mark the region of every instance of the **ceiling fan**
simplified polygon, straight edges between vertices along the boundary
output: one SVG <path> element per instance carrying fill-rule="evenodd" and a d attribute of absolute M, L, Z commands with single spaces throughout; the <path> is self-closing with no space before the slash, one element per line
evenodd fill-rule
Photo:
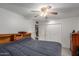
<path fill-rule="evenodd" d="M 39 14 L 34 16 L 34 17 L 43 16 L 47 19 L 48 17 L 46 16 L 51 15 L 57 15 L 59 13 L 55 11 L 53 11 L 52 6 L 46 5 L 47 6 L 42 6 L 39 11 L 37 10 L 32 10 L 32 12 L 39 12 L 40 14 L 39 16 Z"/>

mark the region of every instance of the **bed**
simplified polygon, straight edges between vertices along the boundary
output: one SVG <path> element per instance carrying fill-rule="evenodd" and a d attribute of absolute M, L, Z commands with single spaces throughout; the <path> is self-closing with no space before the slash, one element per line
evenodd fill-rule
<path fill-rule="evenodd" d="M 0 56 L 61 56 L 61 47 L 62 47 L 60 43 L 56 42 L 45 41 L 35 40 L 31 38 L 22 38 L 24 39 L 13 42 L 5 44 L 0 44 Z"/>

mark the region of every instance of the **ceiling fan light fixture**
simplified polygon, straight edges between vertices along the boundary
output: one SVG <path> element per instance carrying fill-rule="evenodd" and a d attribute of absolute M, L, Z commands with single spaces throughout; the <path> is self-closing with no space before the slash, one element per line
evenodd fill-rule
<path fill-rule="evenodd" d="M 38 8 L 40 9 L 34 12 L 39 12 L 38 16 L 35 17 L 41 16 L 42 17 L 46 17 L 50 15 L 57 15 L 58 13 L 59 12 L 55 12 L 53 7 L 53 9 L 52 10 L 52 6 L 48 5 L 42 5 L 41 8 Z"/>
<path fill-rule="evenodd" d="M 47 12 L 43 13 L 45 12 L 41 12 L 40 16 L 45 16 L 43 17 L 47 16 L 48 13 Z"/>
<path fill-rule="evenodd" d="M 45 6 L 40 9 L 41 15 L 39 16 L 45 16 L 43 17 L 47 16 L 48 12 L 48 8 L 49 7 Z"/>

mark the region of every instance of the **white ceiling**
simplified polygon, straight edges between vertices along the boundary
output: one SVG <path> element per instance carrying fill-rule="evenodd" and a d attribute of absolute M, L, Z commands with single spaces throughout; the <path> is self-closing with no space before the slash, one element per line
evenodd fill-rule
<path fill-rule="evenodd" d="M 50 5 L 55 8 L 55 9 L 58 13 L 58 15 L 54 15 L 47 17 L 50 19 L 60 19 L 73 17 L 77 16 L 75 17 L 79 16 L 79 3 L 51 3 L 53 4 L 47 3 L 42 4 L 44 3 L 0 3 L 0 8 L 3 8 L 16 13 L 23 15 L 25 18 L 29 19 L 33 19 L 36 14 L 37 16 L 37 13 L 33 12 L 30 11 L 34 10 L 38 10 L 39 7 L 43 5 Z M 40 20 L 40 17 L 39 18 Z"/>

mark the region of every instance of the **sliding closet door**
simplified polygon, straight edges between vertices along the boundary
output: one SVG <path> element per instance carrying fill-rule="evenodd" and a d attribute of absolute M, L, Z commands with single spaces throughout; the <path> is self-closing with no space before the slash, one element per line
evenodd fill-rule
<path fill-rule="evenodd" d="M 45 39 L 48 41 L 53 41 L 62 43 L 62 38 L 60 37 L 62 37 L 61 33 L 62 35 L 62 31 L 61 28 L 62 30 L 61 24 L 50 24 L 46 25 L 46 30 L 44 31 L 46 31 L 45 35 L 46 33 Z"/>
<path fill-rule="evenodd" d="M 50 41 L 60 42 L 62 45 L 62 37 L 61 39 L 62 35 L 62 28 L 61 24 L 41 24 L 39 27 L 39 40 Z"/>

